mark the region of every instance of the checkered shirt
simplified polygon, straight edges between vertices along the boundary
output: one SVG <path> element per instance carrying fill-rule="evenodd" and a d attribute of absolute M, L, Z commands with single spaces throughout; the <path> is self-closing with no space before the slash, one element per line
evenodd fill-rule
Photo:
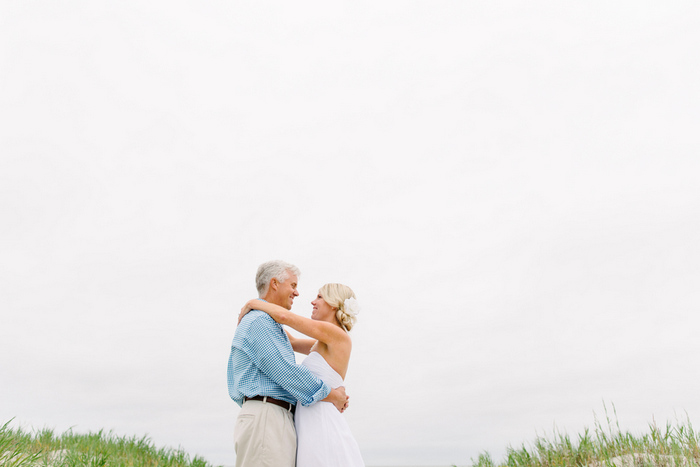
<path fill-rule="evenodd" d="M 331 390 L 329 386 L 310 372 L 306 367 L 296 364 L 294 353 L 288 338 L 281 325 L 277 323 L 267 314 L 258 310 L 251 310 L 242 320 L 237 327 L 233 340 L 227 370 L 229 396 L 241 407 L 245 397 L 267 396 L 293 403 L 300 403 L 306 407 L 327 397 Z"/>

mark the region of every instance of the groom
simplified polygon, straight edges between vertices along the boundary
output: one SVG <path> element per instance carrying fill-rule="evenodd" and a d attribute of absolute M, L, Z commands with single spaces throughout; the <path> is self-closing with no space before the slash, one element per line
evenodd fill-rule
<path fill-rule="evenodd" d="M 243 318 L 235 332 L 228 364 L 228 389 L 230 397 L 241 407 L 234 431 L 236 458 L 236 467 L 294 467 L 296 454 L 296 435 L 293 416 L 297 401 L 306 406 L 321 401 L 332 402 L 341 413 L 347 405 L 347 398 L 343 387 L 332 389 L 303 366 L 297 365 L 291 345 L 283 327 L 262 311 L 252 310 Z M 282 261 L 270 261 L 259 266 L 256 277 L 256 285 L 260 298 L 288 309 L 292 308 L 293 300 L 298 295 L 297 284 L 300 273 L 297 267 Z"/>

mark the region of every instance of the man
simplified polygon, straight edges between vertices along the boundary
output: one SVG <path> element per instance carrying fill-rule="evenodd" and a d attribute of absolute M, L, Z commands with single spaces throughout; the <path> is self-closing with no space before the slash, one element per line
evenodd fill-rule
<path fill-rule="evenodd" d="M 243 318 L 235 332 L 228 364 L 228 388 L 230 396 L 241 408 L 234 431 L 236 467 L 295 467 L 296 437 L 293 415 L 297 401 L 306 406 L 321 401 L 332 402 L 341 413 L 348 404 L 344 388 L 333 389 L 301 365 L 297 365 L 291 345 L 283 327 L 262 311 L 253 310 Z M 288 309 L 292 308 L 294 298 L 299 295 L 297 289 L 299 270 L 291 264 L 281 261 L 271 261 L 261 265 L 257 270 L 256 285 L 260 298 Z"/>

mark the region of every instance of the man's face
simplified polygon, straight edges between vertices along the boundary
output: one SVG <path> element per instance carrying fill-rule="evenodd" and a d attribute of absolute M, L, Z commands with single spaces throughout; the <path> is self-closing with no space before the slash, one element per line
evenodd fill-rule
<path fill-rule="evenodd" d="M 292 308 L 294 298 L 299 295 L 297 288 L 298 279 L 296 275 L 288 271 L 288 278 L 283 282 L 279 283 L 277 294 L 278 302 L 277 304 L 289 310 Z"/>

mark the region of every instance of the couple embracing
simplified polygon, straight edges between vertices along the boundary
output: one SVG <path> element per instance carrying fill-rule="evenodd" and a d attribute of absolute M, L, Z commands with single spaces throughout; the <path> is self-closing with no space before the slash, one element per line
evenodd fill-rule
<path fill-rule="evenodd" d="M 232 345 L 228 366 L 228 388 L 231 398 L 241 407 L 234 431 L 236 467 L 364 467 L 359 449 L 342 414 L 349 405 L 343 382 L 348 366 L 352 345 L 348 332 L 354 324 L 358 308 L 353 290 L 341 284 L 325 284 L 311 303 L 313 307 L 311 319 L 294 314 L 291 310 L 294 298 L 298 296 L 297 285 L 300 273 L 297 267 L 282 261 L 270 261 L 259 266 L 256 277 L 256 285 L 260 299 L 251 300 L 242 308 Z M 282 325 L 288 325 L 311 339 L 295 338 L 284 330 Z M 300 366 L 296 364 L 294 351 L 308 355 Z"/>

